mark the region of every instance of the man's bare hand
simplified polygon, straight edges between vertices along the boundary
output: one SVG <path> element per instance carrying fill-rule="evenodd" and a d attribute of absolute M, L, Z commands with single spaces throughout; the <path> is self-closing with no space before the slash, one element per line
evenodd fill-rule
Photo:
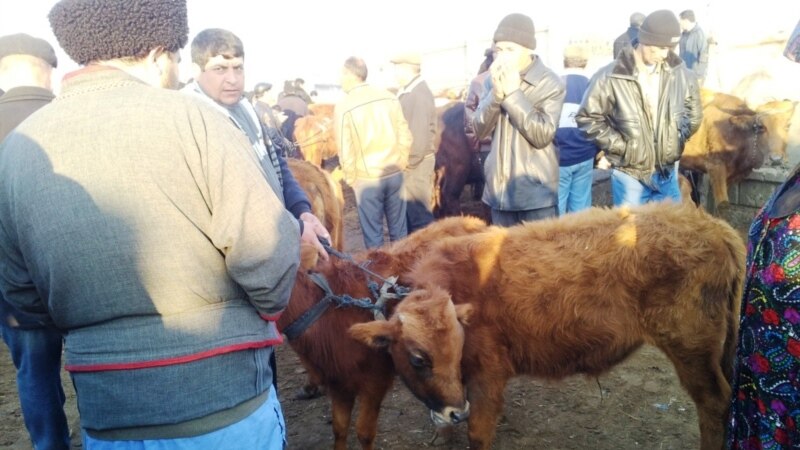
<path fill-rule="evenodd" d="M 307 212 L 300 215 L 300 220 L 304 221 L 304 228 L 301 240 L 312 245 L 316 248 L 319 255 L 323 260 L 328 260 L 328 254 L 319 241 L 319 238 L 323 238 L 329 242 L 330 242 L 330 234 L 326 228 L 322 224 L 316 216 L 311 213 Z"/>

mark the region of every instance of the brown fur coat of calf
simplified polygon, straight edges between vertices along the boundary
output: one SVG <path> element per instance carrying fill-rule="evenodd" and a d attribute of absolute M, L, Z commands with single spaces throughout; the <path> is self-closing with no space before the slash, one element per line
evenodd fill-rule
<path fill-rule="evenodd" d="M 326 228 L 331 236 L 331 246 L 335 249 L 341 251 L 344 247 L 344 227 L 343 223 L 344 209 L 344 197 L 340 184 L 333 180 L 332 176 L 317 166 L 305 161 L 289 158 L 287 161 L 288 167 L 297 181 L 308 197 L 312 207 L 312 212 Z"/>
<path fill-rule="evenodd" d="M 373 450 L 379 411 L 382 401 L 392 384 L 395 374 L 392 362 L 386 353 L 363 345 L 350 337 L 347 332 L 351 325 L 373 321 L 372 312 L 350 307 L 330 307 L 322 317 L 290 344 L 308 371 L 312 381 L 325 387 L 332 404 L 332 423 L 336 450 L 346 450 L 347 436 L 354 405 L 357 399 L 360 405 L 356 428 L 358 439 L 364 450 Z M 439 239 L 473 233 L 486 229 L 487 225 L 477 218 L 459 217 L 437 221 L 401 240 L 379 249 L 370 250 L 354 255 L 355 260 L 366 265 L 368 269 L 384 277 L 399 275 L 401 285 L 413 264 Z M 304 270 L 311 268 L 325 276 L 333 292 L 339 295 L 346 294 L 356 298 L 368 298 L 370 294 L 366 283 L 372 278 L 354 264 L 331 257 L 329 262 L 316 262 L 316 254 L 309 245 L 303 248 L 303 268 L 299 271 L 289 304 L 278 323 L 279 329 L 284 329 L 324 297 L 324 293 L 311 279 Z"/>
<path fill-rule="evenodd" d="M 469 420 L 470 449 L 490 449 L 498 417 L 502 413 L 504 388 L 511 377 L 525 375 L 557 380 L 575 374 L 598 376 L 622 361 L 645 343 L 659 347 L 673 363 L 681 382 L 697 405 L 702 450 L 721 449 L 730 393 L 729 382 L 737 330 L 737 321 L 744 269 L 744 245 L 738 234 L 727 224 L 690 205 L 676 205 L 660 203 L 630 209 L 595 209 L 554 219 L 507 228 L 492 227 L 482 233 L 442 240 L 423 257 L 408 278 L 415 287 L 447 290 L 455 304 L 473 307 L 464 330 L 461 374 L 471 409 Z M 443 405 L 453 418 L 464 417 L 453 410 L 467 405 L 452 392 L 454 385 L 460 387 L 462 379 L 443 379 L 454 371 L 443 367 L 453 349 L 443 349 L 459 339 L 439 339 L 432 345 L 428 330 L 449 328 L 430 325 L 418 329 L 403 324 L 414 322 L 411 311 L 394 317 L 386 324 L 359 325 L 350 332 L 364 342 L 383 346 L 389 340 L 396 369 L 413 393 L 429 405 Z"/>

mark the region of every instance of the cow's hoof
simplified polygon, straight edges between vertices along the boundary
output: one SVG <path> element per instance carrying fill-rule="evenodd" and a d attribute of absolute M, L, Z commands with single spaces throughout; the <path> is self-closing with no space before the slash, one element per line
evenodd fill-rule
<path fill-rule="evenodd" d="M 324 390 L 321 386 L 312 384 L 307 384 L 300 388 L 297 392 L 294 397 L 295 400 L 309 400 L 314 399 L 320 397 L 324 394 Z"/>

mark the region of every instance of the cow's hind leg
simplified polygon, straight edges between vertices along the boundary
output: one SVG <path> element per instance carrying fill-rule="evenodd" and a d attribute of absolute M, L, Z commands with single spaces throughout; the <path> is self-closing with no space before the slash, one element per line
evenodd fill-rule
<path fill-rule="evenodd" d="M 720 351 L 715 351 L 719 346 L 720 342 L 708 342 L 709 346 L 705 348 L 662 348 L 673 363 L 682 385 L 688 392 L 696 406 L 701 437 L 701 450 L 719 450 L 723 447 L 725 424 L 731 392 L 731 388 L 723 373 L 720 363 Z"/>
<path fill-rule="evenodd" d="M 334 435 L 334 450 L 347 450 L 347 435 L 351 419 L 352 412 L 355 401 L 355 394 L 338 392 L 336 390 L 329 387 L 329 394 L 332 406 L 332 423 Z"/>
<path fill-rule="evenodd" d="M 373 450 L 374 448 L 379 413 L 382 401 L 392 384 L 393 378 L 390 374 L 377 381 L 371 381 L 369 385 L 364 385 L 358 396 L 359 410 L 356 426 L 356 430 L 358 438 L 363 450 Z"/>

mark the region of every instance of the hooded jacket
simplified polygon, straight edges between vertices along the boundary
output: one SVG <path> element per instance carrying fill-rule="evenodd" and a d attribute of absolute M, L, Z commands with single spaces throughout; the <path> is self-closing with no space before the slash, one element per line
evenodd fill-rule
<path fill-rule="evenodd" d="M 666 170 L 681 157 L 686 142 L 701 124 L 702 110 L 696 78 L 686 68 L 682 60 L 670 50 L 661 70 L 661 84 L 657 110 L 652 118 L 646 111 L 643 89 L 637 78 L 638 71 L 632 48 L 625 48 L 615 61 L 598 71 L 593 78 L 576 117 L 577 124 L 598 147 L 606 152 L 608 160 L 618 169 L 642 181 L 648 181 L 657 170 Z"/>

